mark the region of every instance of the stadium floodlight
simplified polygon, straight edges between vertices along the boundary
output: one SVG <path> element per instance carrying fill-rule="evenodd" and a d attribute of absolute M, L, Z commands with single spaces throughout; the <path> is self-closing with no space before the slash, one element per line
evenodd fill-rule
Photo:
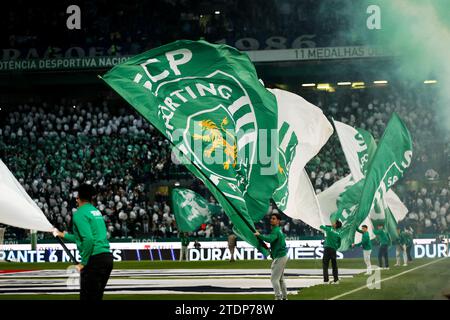
<path fill-rule="evenodd" d="M 217 15 L 220 15 L 220 11 L 216 10 L 218 11 L 215 11 L 216 16 Z"/>
<path fill-rule="evenodd" d="M 350 85 L 353 83 L 349 82 L 338 82 L 337 85 L 342 86 Z"/>
<path fill-rule="evenodd" d="M 302 84 L 302 87 L 314 87 L 317 85 L 314 83 L 306 83 Z"/>
<path fill-rule="evenodd" d="M 363 88 L 365 87 L 365 83 L 363 82 L 353 82 L 352 84 L 352 88 L 358 88 L 356 89 Z"/>
<path fill-rule="evenodd" d="M 424 84 L 433 84 L 437 83 L 437 80 L 426 80 L 425 79 Z"/>
<path fill-rule="evenodd" d="M 376 80 L 372 82 L 375 84 L 386 84 L 389 82 L 385 80 Z"/>
<path fill-rule="evenodd" d="M 317 89 L 320 90 L 329 90 L 331 88 L 329 83 L 319 83 L 321 84 L 317 84 Z"/>
<path fill-rule="evenodd" d="M 176 187 L 180 186 L 180 183 L 179 182 L 175 182 L 174 184 Z"/>
<path fill-rule="evenodd" d="M 76 107 L 76 105 L 73 105 L 74 110 Z"/>

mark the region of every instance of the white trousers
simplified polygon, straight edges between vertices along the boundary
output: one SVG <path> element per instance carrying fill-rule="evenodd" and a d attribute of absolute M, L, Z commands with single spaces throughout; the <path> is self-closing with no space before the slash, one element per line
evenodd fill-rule
<path fill-rule="evenodd" d="M 189 261 L 188 252 L 188 248 L 187 246 L 183 246 L 181 247 L 180 256 L 180 261 L 184 260 L 183 259 L 183 255 L 185 259 L 187 261 Z"/>
<path fill-rule="evenodd" d="M 401 255 L 403 252 L 403 256 L 404 264 L 407 264 L 407 258 L 406 245 L 397 245 L 396 248 L 396 263 L 399 265 L 401 262 Z"/>
<path fill-rule="evenodd" d="M 271 266 L 271 279 L 272 285 L 274 289 L 275 297 L 276 300 L 287 299 L 287 289 L 284 280 L 284 271 L 286 264 L 288 260 L 288 255 L 278 258 L 274 259 Z"/>
<path fill-rule="evenodd" d="M 367 272 L 371 272 L 372 268 L 371 263 L 371 251 L 373 250 L 363 250 L 363 253 L 364 261 L 367 267 Z"/>

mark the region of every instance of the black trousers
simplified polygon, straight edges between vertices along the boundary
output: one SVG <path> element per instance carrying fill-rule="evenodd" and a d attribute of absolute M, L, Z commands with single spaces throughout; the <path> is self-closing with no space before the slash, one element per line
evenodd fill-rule
<path fill-rule="evenodd" d="M 332 269 L 334 281 L 338 281 L 339 279 L 338 274 L 338 270 L 336 256 L 336 250 L 333 249 L 328 247 L 325 247 L 322 261 L 323 263 L 323 272 L 324 282 L 328 282 L 329 280 L 328 270 L 330 261 L 331 259 Z"/>
<path fill-rule="evenodd" d="M 411 252 L 413 245 L 409 245 L 408 247 L 407 245 L 407 251 L 406 249 L 408 261 L 411 262 L 413 260 L 412 257 Z"/>
<path fill-rule="evenodd" d="M 97 301 L 102 300 L 104 291 L 112 270 L 113 268 L 113 257 L 111 253 L 102 253 L 100 254 L 91 256 L 88 261 L 87 265 L 81 270 L 80 279 L 80 300 L 91 301 Z"/>
<path fill-rule="evenodd" d="M 379 267 L 381 268 L 383 267 L 382 262 L 382 258 L 384 258 L 385 266 L 387 268 L 389 267 L 388 254 L 388 245 L 381 245 L 379 249 L 378 255 Z"/>

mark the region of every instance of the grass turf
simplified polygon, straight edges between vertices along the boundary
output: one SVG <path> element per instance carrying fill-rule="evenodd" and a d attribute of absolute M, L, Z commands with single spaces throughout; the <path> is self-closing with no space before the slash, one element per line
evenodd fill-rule
<path fill-rule="evenodd" d="M 380 288 L 371 290 L 366 287 L 360 290 L 342 297 L 341 299 L 443 299 L 445 294 L 450 291 L 450 259 L 421 259 L 413 261 L 408 267 L 393 267 L 389 270 L 382 270 Z M 193 268 L 241 269 L 250 268 L 248 269 L 270 268 L 270 261 L 264 260 L 257 260 L 253 261 L 239 261 L 232 263 L 224 261 L 190 262 L 168 261 L 144 262 L 115 262 L 114 268 L 119 269 L 188 269 Z M 368 276 L 361 274 L 350 278 L 342 278 L 339 285 L 320 285 L 302 289 L 298 294 L 289 296 L 289 300 L 314 299 L 329 299 L 361 287 L 365 286 Z M 181 295 L 124 295 L 106 294 L 105 300 L 182 300 L 186 299 L 193 300 L 269 300 L 273 299 L 273 295 L 228 295 L 224 294 L 216 295 Z M 66 269 L 70 264 L 56 263 L 31 264 L 19 263 L 0 263 L 0 270 L 14 269 L 18 270 L 55 269 Z M 35 299 L 44 300 L 48 299 L 61 300 L 67 300 L 78 299 L 78 295 L 11 295 L 1 294 L 0 299 Z M 321 260 L 292 260 L 288 262 L 287 268 L 321 269 Z M 339 268 L 364 268 L 363 259 L 346 259 L 338 261 Z"/>
<path fill-rule="evenodd" d="M 270 269 L 271 260 L 245 260 L 232 263 L 228 261 L 194 261 L 190 262 L 186 261 L 128 261 L 114 262 L 114 269 L 209 269 Z M 66 263 L 26 263 L 0 262 L 0 270 L 31 270 L 54 269 L 65 269 L 72 264 Z M 303 260 L 289 260 L 287 264 L 286 268 L 313 269 L 321 269 L 322 264 L 321 260 L 307 259 Z M 354 268 L 361 269 L 365 267 L 362 259 L 346 259 L 337 261 L 340 268 Z"/>

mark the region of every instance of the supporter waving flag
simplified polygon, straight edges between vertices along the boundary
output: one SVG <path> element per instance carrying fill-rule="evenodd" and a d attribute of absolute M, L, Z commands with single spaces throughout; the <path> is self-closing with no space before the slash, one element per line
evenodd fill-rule
<path fill-rule="evenodd" d="M 216 45 L 203 41 L 188 41 L 183 40 L 164 45 L 136 56 L 110 70 L 103 79 L 172 142 L 178 158 L 197 177 L 201 179 L 222 206 L 243 239 L 259 249 L 264 255 L 269 254 L 264 244 L 254 236 L 254 221 L 258 221 L 267 213 L 269 202 L 278 181 L 277 172 L 277 103 L 275 98 L 259 81 L 253 65 L 247 55 L 231 47 L 224 45 Z"/>

